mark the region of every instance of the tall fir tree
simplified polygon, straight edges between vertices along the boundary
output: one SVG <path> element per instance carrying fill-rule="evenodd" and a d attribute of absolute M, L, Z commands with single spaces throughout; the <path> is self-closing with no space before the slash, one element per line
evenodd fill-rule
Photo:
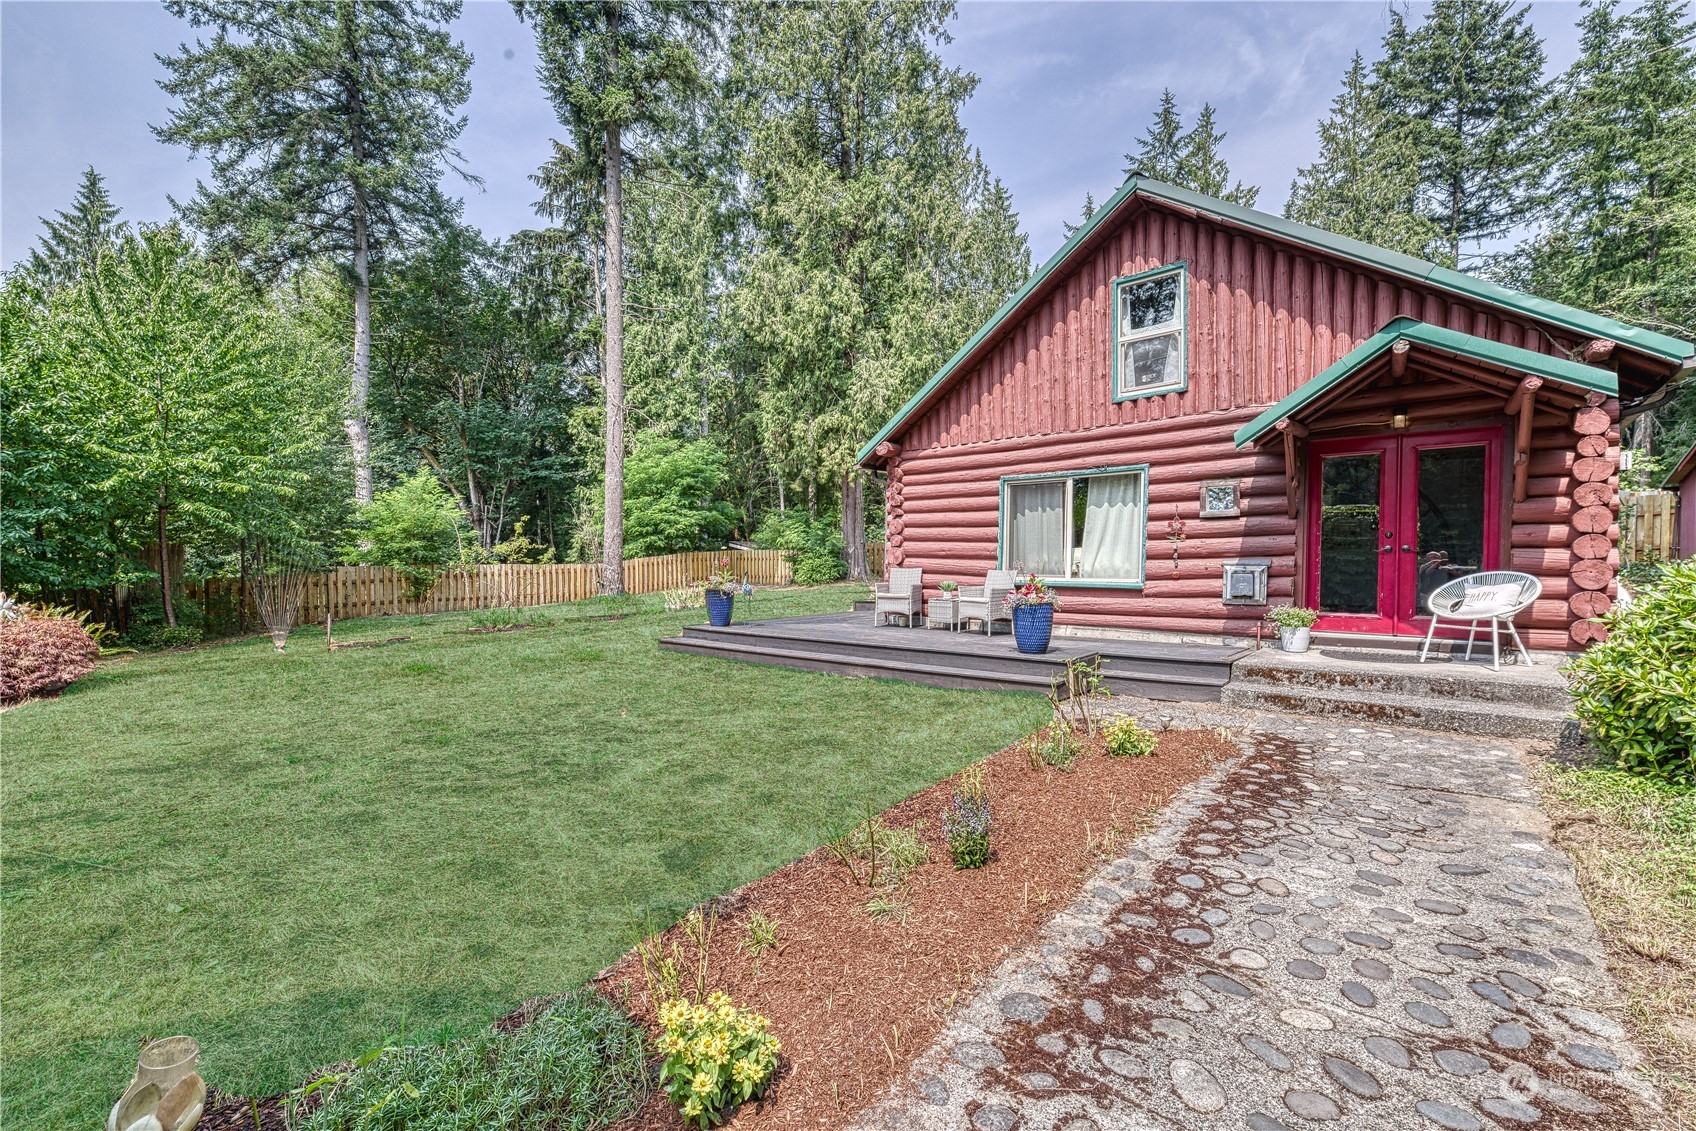
<path fill-rule="evenodd" d="M 1451 264 L 1463 264 L 1463 246 L 1500 237 L 1526 221 L 1534 210 L 1546 163 L 1540 127 L 1546 111 L 1542 44 L 1522 9 L 1509 0 L 1436 0 L 1421 26 L 1410 28 L 1401 12 L 1392 10 L 1383 59 L 1375 66 L 1376 85 L 1390 119 L 1389 128 L 1406 137 L 1420 174 L 1416 197 L 1420 211 L 1439 228 L 1435 250 Z"/>
<path fill-rule="evenodd" d="M 117 220 L 120 210 L 111 200 L 102 176 L 91 165 L 84 172 L 75 198 L 69 210 L 58 211 L 54 219 L 42 217 L 41 222 L 45 229 L 36 248 L 31 250 L 25 266 L 26 273 L 42 288 L 51 289 L 74 284 L 95 266 L 101 254 L 115 246 L 127 233 L 128 225 Z"/>
<path fill-rule="evenodd" d="M 1318 124 L 1319 154 L 1314 163 L 1298 170 L 1283 212 L 1286 218 L 1411 255 L 1426 256 L 1438 235 L 1437 227 L 1415 208 L 1419 174 L 1405 130 L 1395 128 L 1385 111 L 1362 55 L 1357 51 L 1343 80 L 1343 89 L 1333 101 L 1330 116 Z"/>
<path fill-rule="evenodd" d="M 1125 177 L 1140 173 L 1156 180 L 1187 188 L 1251 208 L 1258 198 L 1258 186 L 1246 186 L 1239 180 L 1232 184 L 1228 165 L 1219 150 L 1226 135 L 1216 128 L 1214 107 L 1205 103 L 1193 127 L 1186 131 L 1171 89 L 1165 89 L 1150 126 L 1140 141 L 1136 153 L 1126 153 Z"/>
<path fill-rule="evenodd" d="M 354 311 L 350 387 L 345 425 L 353 457 L 356 500 L 369 503 L 372 493 L 368 412 L 371 338 L 370 290 L 373 260 L 451 212 L 437 184 L 460 157 L 454 145 L 467 120 L 455 113 L 468 97 L 470 56 L 445 28 L 460 12 L 458 0 L 337 0 L 330 4 L 303 0 L 168 0 L 167 10 L 213 35 L 160 60 L 170 74 L 160 87 L 181 100 L 156 136 L 212 158 L 212 186 L 202 183 L 180 214 L 264 278 L 326 256 L 341 263 L 351 278 Z"/>
<path fill-rule="evenodd" d="M 1029 254 L 1008 195 L 966 143 L 958 112 L 976 78 L 943 65 L 935 46 L 946 41 L 952 3 L 846 0 L 831 5 L 747 5 L 732 44 L 732 85 L 737 90 L 751 248 L 735 282 L 734 307 L 743 336 L 742 363 L 758 383 L 764 443 L 784 479 L 813 493 L 833 486 L 852 577 L 864 577 L 865 484 L 853 458 L 859 446 L 1029 274 Z"/>
<path fill-rule="evenodd" d="M 603 187 L 598 204 L 603 226 L 604 302 L 601 368 L 604 410 L 604 481 L 601 586 L 608 593 L 623 592 L 623 468 L 626 454 L 624 364 L 624 181 L 627 163 L 650 153 L 677 118 L 678 105 L 699 89 L 701 51 L 713 30 L 715 15 L 710 5 L 672 0 L 513 0 L 519 16 L 534 26 L 542 61 L 538 72 L 583 169 L 596 171 Z"/>
<path fill-rule="evenodd" d="M 1580 55 L 1559 80 L 1547 145 L 1555 156 L 1544 229 L 1518 251 L 1513 281 L 1539 294 L 1685 337 L 1696 335 L 1696 46 L 1696 23 L 1681 0 L 1648 0 L 1625 12 L 1615 0 L 1591 0 L 1580 22 Z M 1639 446 L 1683 447 L 1696 440 L 1696 397 L 1685 393 L 1652 416 L 1640 417 Z"/>
<path fill-rule="evenodd" d="M 1184 136 L 1179 168 L 1179 183 L 1204 194 L 1252 209 L 1258 197 L 1258 186 L 1247 186 L 1239 179 L 1233 185 L 1227 163 L 1219 151 L 1226 135 L 1215 127 L 1215 108 L 1205 102 L 1195 124 Z"/>
<path fill-rule="evenodd" d="M 1086 193 L 1086 198 L 1081 210 L 1081 217 L 1079 223 L 1063 222 L 1063 238 L 1069 239 L 1091 219 L 1097 210 L 1097 205 L 1093 198 L 1093 193 Z"/>

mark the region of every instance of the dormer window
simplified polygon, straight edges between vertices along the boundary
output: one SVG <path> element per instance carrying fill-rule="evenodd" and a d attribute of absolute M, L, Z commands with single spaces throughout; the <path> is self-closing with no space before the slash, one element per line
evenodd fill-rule
<path fill-rule="evenodd" d="M 1114 401 L 1181 390 L 1187 386 L 1185 355 L 1186 306 L 1185 265 L 1181 263 L 1114 280 L 1115 351 L 1113 369 Z"/>

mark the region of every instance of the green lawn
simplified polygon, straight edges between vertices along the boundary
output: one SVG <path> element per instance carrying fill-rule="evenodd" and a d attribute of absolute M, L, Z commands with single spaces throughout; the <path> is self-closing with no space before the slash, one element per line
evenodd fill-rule
<path fill-rule="evenodd" d="M 300 630 L 282 657 L 265 640 L 139 657 L 103 668 L 60 697 L 3 715 L 3 1025 L 0 1123 L 38 1128 L 97 1127 L 127 1078 L 139 1037 L 187 1033 L 202 1042 L 206 1077 L 221 1090 L 271 1093 L 392 1033 L 419 1037 L 474 1029 L 530 994 L 573 987 L 628 947 L 636 924 L 744 883 L 806 852 L 873 806 L 884 807 L 1039 725 L 1046 705 L 1038 698 L 849 679 L 663 653 L 654 642 L 704 614 L 661 612 L 656 598 L 619 598 L 551 608 L 552 626 L 481 636 L 448 634 L 471 617 L 385 618 L 337 625 L 337 640 L 413 634 L 411 644 L 328 653 L 317 630 Z M 858 587 L 760 593 L 739 615 L 786 615 L 845 609 Z M 619 621 L 580 619 L 610 610 L 632 613 Z"/>

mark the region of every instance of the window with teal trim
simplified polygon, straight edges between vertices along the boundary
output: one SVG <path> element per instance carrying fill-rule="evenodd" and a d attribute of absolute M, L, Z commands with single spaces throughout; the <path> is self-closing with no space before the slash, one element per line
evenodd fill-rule
<path fill-rule="evenodd" d="M 1115 292 L 1115 397 L 1119 399 L 1184 388 L 1184 351 L 1186 291 L 1184 270 L 1180 267 L 1118 281 Z"/>
<path fill-rule="evenodd" d="M 1145 551 L 1145 471 L 1137 470 L 1019 478 L 1005 483 L 1002 565 L 1054 581 L 1141 584 Z"/>

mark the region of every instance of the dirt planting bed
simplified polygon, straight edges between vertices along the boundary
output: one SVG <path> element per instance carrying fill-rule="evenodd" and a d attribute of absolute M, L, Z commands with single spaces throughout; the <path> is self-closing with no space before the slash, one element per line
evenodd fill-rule
<path fill-rule="evenodd" d="M 707 954 L 708 985 L 767 1016 L 784 1049 L 778 1079 L 764 1100 L 737 1113 L 732 1126 L 759 1129 L 836 1127 L 881 1095 L 940 1031 L 945 1014 L 1010 952 L 1032 941 L 1041 925 L 1075 896 L 1083 881 L 1127 839 L 1143 831 L 1179 790 L 1240 751 L 1234 742 L 1209 730 L 1163 733 L 1152 756 L 1113 759 L 1091 740 L 1072 770 L 1034 765 L 1024 743 L 1013 745 L 988 759 L 988 786 L 994 821 L 995 858 L 982 870 L 953 869 L 939 821 L 954 785 L 951 779 L 917 794 L 882 814 L 889 828 L 915 827 L 930 856 L 897 891 L 874 891 L 852 879 L 846 866 L 822 848 L 716 902 L 717 923 Z M 598 976 L 595 983 L 657 1032 L 639 958 L 633 951 Z M 665 1096 L 657 1094 L 621 1131 L 683 1128 L 683 1122 Z M 776 922 L 779 946 L 756 957 L 746 951 L 747 925 L 756 913 Z M 660 939 L 667 949 L 676 942 L 689 987 L 697 953 L 675 926 Z M 876 919 L 866 909 L 873 894 L 903 909 Z"/>

